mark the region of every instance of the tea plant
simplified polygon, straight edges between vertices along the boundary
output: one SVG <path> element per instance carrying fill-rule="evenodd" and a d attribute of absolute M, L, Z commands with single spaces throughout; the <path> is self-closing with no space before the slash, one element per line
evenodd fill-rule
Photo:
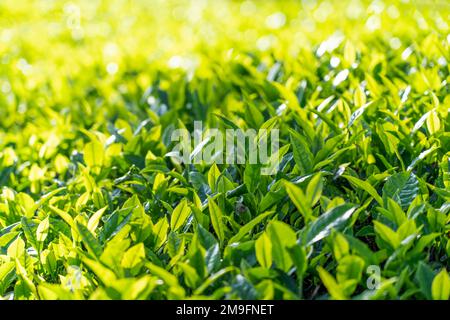
<path fill-rule="evenodd" d="M 449 299 L 450 213 L 450 184 L 449 5 L 444 1 L 417 3 L 405 1 L 132 1 L 78 1 L 73 3 L 6 0 L 0 2 L 0 298 L 10 299 Z M 171 134 L 177 129 L 193 130 L 195 121 L 202 121 L 204 129 L 279 130 L 278 168 L 274 175 L 263 175 L 259 164 L 241 163 L 180 163 L 174 155 Z M 192 151 L 192 157 L 209 147 L 205 140 Z"/>

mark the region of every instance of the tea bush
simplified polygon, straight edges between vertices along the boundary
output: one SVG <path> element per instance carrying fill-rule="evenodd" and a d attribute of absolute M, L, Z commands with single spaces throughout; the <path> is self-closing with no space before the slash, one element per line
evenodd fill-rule
<path fill-rule="evenodd" d="M 445 1 L 249 1 L 49 1 L 5 0 L 0 2 L 0 261 L 0 298 L 12 299 L 449 299 L 450 214 L 450 185 L 449 4 Z M 262 176 L 260 164 L 180 163 L 174 155 L 171 135 L 177 128 L 193 131 L 195 121 L 201 121 L 205 129 L 279 130 L 278 172 Z M 193 156 L 209 144 L 205 139 L 193 152 Z"/>

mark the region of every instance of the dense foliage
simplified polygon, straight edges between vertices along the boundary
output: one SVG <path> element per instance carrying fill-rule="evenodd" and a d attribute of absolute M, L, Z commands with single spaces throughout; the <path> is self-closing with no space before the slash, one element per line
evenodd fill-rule
<path fill-rule="evenodd" d="M 169 1 L 41 1 L 9 0 L 0 2 L 0 297 L 7 299 L 169 299 L 192 298 L 239 299 L 449 299 L 450 290 L 449 267 L 450 247 L 450 182 L 449 7 L 446 1 L 410 3 L 406 1 Z M 169 136 L 177 127 L 192 130 L 195 119 L 210 128 L 280 129 L 279 171 L 274 175 L 261 175 L 259 165 L 239 164 L 179 164 L 170 155 L 173 145 Z"/>

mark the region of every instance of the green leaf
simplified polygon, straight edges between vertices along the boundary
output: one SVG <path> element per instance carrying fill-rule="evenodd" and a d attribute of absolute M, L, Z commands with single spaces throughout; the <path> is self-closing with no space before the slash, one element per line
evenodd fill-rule
<path fill-rule="evenodd" d="M 267 229 L 272 245 L 272 254 L 273 260 L 279 269 L 286 271 L 292 266 L 292 261 L 287 250 L 288 247 L 292 247 L 296 242 L 296 236 L 293 230 L 286 224 L 282 222 L 278 221 L 271 221 Z"/>
<path fill-rule="evenodd" d="M 354 46 L 350 41 L 346 41 L 344 48 L 344 60 L 346 63 L 346 65 L 350 67 L 351 66 L 355 63 L 356 57 L 356 50 Z"/>
<path fill-rule="evenodd" d="M 134 269 L 138 268 L 144 264 L 145 260 L 145 249 L 143 243 L 138 243 L 126 251 L 123 257 L 121 262 L 121 266 L 126 269 Z"/>
<path fill-rule="evenodd" d="M 285 184 L 286 191 L 289 197 L 294 204 L 297 209 L 303 216 L 306 222 L 310 221 L 312 217 L 312 211 L 310 206 L 312 199 L 308 199 L 303 192 L 301 188 L 290 182 L 286 181 Z M 310 194 L 310 197 L 313 197 L 315 195 Z"/>
<path fill-rule="evenodd" d="M 35 296 L 37 296 L 37 291 L 35 286 L 31 278 L 32 274 L 30 275 L 24 266 L 23 266 L 18 258 L 15 259 L 16 267 L 16 272 L 18 276 L 22 279 L 23 283 L 30 292 Z"/>
<path fill-rule="evenodd" d="M 7 250 L 7 255 L 12 259 L 18 259 L 22 257 L 25 253 L 25 242 L 19 237 L 17 237 L 9 246 Z"/>
<path fill-rule="evenodd" d="M 432 146 L 432 147 L 420 153 L 418 157 L 414 158 L 411 162 L 411 164 L 407 167 L 407 171 L 410 171 L 419 163 L 425 158 L 431 154 L 432 154 L 438 149 L 440 149 L 436 146 Z"/>
<path fill-rule="evenodd" d="M 178 287 L 179 285 L 177 278 L 173 275 L 167 271 L 162 268 L 157 266 L 151 262 L 147 262 L 145 265 L 149 270 L 151 274 L 155 275 L 163 281 L 170 287 Z"/>
<path fill-rule="evenodd" d="M 364 264 L 364 260 L 356 255 L 348 255 L 339 260 L 336 277 L 339 283 L 342 283 L 348 280 L 356 280 L 357 284 L 361 280 Z"/>
<path fill-rule="evenodd" d="M 431 290 L 432 294 L 432 298 L 435 300 L 443 300 L 448 301 L 450 297 L 450 278 L 447 272 L 444 267 L 438 274 L 437 274 L 433 280 Z"/>
<path fill-rule="evenodd" d="M 47 216 L 45 219 L 40 222 L 37 228 L 36 233 L 36 238 L 38 242 L 44 242 L 48 235 L 49 225 L 49 219 Z"/>
<path fill-rule="evenodd" d="M 214 113 L 213 114 L 213 115 L 220 119 L 226 126 L 233 129 L 238 130 L 240 129 L 235 123 L 226 117 L 220 114 Z"/>
<path fill-rule="evenodd" d="M 307 269 L 308 265 L 308 263 L 305 249 L 299 245 L 298 246 L 297 244 L 290 247 L 287 247 L 287 250 L 296 268 L 297 276 L 302 277 L 305 273 Z"/>
<path fill-rule="evenodd" d="M 35 249 L 39 250 L 39 246 L 34 229 L 35 228 L 33 228 L 35 224 L 28 218 L 24 216 L 21 219 L 21 223 L 22 229 L 25 235 L 27 242 L 32 245 Z M 9 233 L 12 234 L 14 233 Z"/>
<path fill-rule="evenodd" d="M 387 198 L 391 198 L 400 204 L 403 209 L 407 208 L 419 193 L 419 183 L 417 177 L 413 173 L 407 172 L 400 172 L 402 173 L 397 173 L 388 178 L 383 188 L 383 198 L 385 203 L 387 202 Z"/>
<path fill-rule="evenodd" d="M 216 164 L 214 163 L 211 167 L 208 173 L 208 181 L 209 187 L 210 187 L 212 192 L 216 192 L 216 185 L 217 181 L 220 176 L 220 172 Z"/>
<path fill-rule="evenodd" d="M 216 271 L 219 267 L 221 262 L 220 259 L 220 249 L 218 244 L 216 243 L 207 250 L 205 256 L 205 261 L 207 270 L 209 274 Z"/>
<path fill-rule="evenodd" d="M 5 292 L 13 281 L 15 280 L 15 271 L 14 273 L 15 267 L 15 263 L 13 262 L 6 262 L 1 265 L 0 266 L 0 295 L 4 295 Z"/>
<path fill-rule="evenodd" d="M 255 247 L 256 257 L 260 265 L 265 268 L 269 268 L 272 264 L 272 245 L 271 241 L 269 237 L 266 233 L 264 233 L 256 240 L 255 245 Z"/>
<path fill-rule="evenodd" d="M 102 216 L 106 210 L 107 208 L 107 206 L 105 206 L 94 213 L 89 220 L 87 226 L 88 230 L 92 233 L 94 233 L 97 227 Z"/>
<path fill-rule="evenodd" d="M 320 216 L 306 228 L 306 245 L 311 245 L 316 242 L 321 240 L 329 235 L 332 229 L 341 230 L 347 225 L 350 218 L 355 211 L 356 207 L 354 205 L 346 203 L 335 207 Z"/>
<path fill-rule="evenodd" d="M 63 219 L 70 227 L 74 227 L 74 223 L 73 219 L 69 214 L 58 208 L 51 205 L 49 205 L 49 208 Z"/>
<path fill-rule="evenodd" d="M 251 232 L 254 227 L 259 224 L 266 218 L 272 214 L 273 214 L 273 211 L 269 211 L 271 212 L 267 212 L 260 214 L 239 229 L 237 233 L 232 237 L 230 239 L 227 244 L 230 245 L 234 243 L 238 243 L 241 239 Z"/>
<path fill-rule="evenodd" d="M 260 175 L 261 169 L 260 165 L 252 164 L 247 164 L 244 171 L 244 183 L 248 191 L 248 192 L 253 193 L 255 192 L 258 186 L 260 179 L 261 173 Z"/>
<path fill-rule="evenodd" d="M 426 122 L 428 131 L 433 135 L 434 134 L 440 130 L 440 120 L 435 109 L 428 114 L 428 116 Z"/>
<path fill-rule="evenodd" d="M 394 219 L 392 220 L 397 224 L 395 225 L 400 226 L 407 220 L 406 215 L 403 211 L 399 204 L 393 200 L 389 198 L 387 201 L 387 206 L 389 211 L 392 215 Z"/>
<path fill-rule="evenodd" d="M 421 261 L 418 263 L 418 267 L 415 276 L 415 278 L 419 284 L 420 289 L 424 295 L 427 299 L 431 299 L 432 295 L 432 286 L 433 278 L 435 278 L 435 275 L 433 271 L 425 262 Z"/>
<path fill-rule="evenodd" d="M 235 279 L 234 283 L 232 285 L 233 292 L 238 295 L 240 299 L 247 300 L 255 300 L 257 296 L 257 294 L 256 290 L 252 284 L 243 276 L 239 274 L 238 274 Z"/>
<path fill-rule="evenodd" d="M 358 108 L 366 104 L 366 96 L 363 89 L 362 90 L 361 86 L 357 86 L 357 87 L 355 90 L 353 97 L 353 101 L 356 107 L 358 107 Z"/>
<path fill-rule="evenodd" d="M 323 180 L 321 175 L 320 173 L 315 175 L 314 175 L 310 182 L 308 184 L 306 191 L 306 196 L 308 197 L 309 201 L 310 207 L 313 207 L 319 200 L 322 194 L 323 186 Z"/>
<path fill-rule="evenodd" d="M 191 208 L 188 205 L 187 199 L 183 199 L 177 206 L 173 211 L 171 215 L 170 228 L 171 226 L 172 231 L 175 231 L 179 229 L 184 224 L 186 220 L 189 216 L 191 212 Z"/>
<path fill-rule="evenodd" d="M 97 169 L 102 167 L 104 162 L 105 152 L 103 146 L 97 139 L 92 141 L 85 144 L 83 151 L 83 157 L 86 164 L 89 168 Z"/>
<path fill-rule="evenodd" d="M 349 254 L 350 248 L 349 242 L 346 239 L 341 233 L 336 233 L 332 243 L 333 245 L 333 253 L 337 261 Z"/>
<path fill-rule="evenodd" d="M 371 184 L 366 181 L 361 180 L 355 177 L 350 176 L 346 175 L 341 176 L 345 178 L 355 186 L 371 195 L 382 207 L 383 203 L 383 199 L 382 198 L 372 186 Z"/>
<path fill-rule="evenodd" d="M 225 240 L 225 226 L 222 219 L 222 212 L 212 198 L 208 198 L 208 203 L 211 220 L 211 221 L 213 228 L 221 243 Z"/>
<path fill-rule="evenodd" d="M 193 267 L 186 263 L 180 262 L 182 263 L 178 263 L 178 265 L 183 271 L 186 281 L 187 286 L 193 289 L 197 288 L 200 281 L 200 279 L 196 271 Z"/>
<path fill-rule="evenodd" d="M 24 213 L 24 214 L 27 218 L 31 218 L 34 214 L 36 208 L 35 203 L 32 197 L 25 193 L 20 193 L 16 195 L 16 198 L 22 209 Z"/>
<path fill-rule="evenodd" d="M 167 239 L 167 233 L 169 229 L 169 224 L 166 217 L 163 218 L 162 218 L 153 226 L 152 230 L 155 237 L 155 249 L 159 249 Z"/>
<path fill-rule="evenodd" d="M 293 151 L 294 157 L 295 162 L 300 169 L 303 175 L 307 174 L 311 172 L 313 167 L 313 155 L 310 150 L 306 141 L 300 134 L 292 130 L 290 132 L 290 140 L 293 147 Z"/>
<path fill-rule="evenodd" d="M 343 300 L 347 299 L 343 291 L 335 280 L 332 275 L 331 275 L 323 268 L 319 266 L 317 270 L 322 281 L 325 286 L 332 297 L 334 299 L 339 300 Z"/>
<path fill-rule="evenodd" d="M 394 249 L 398 248 L 400 244 L 400 239 L 396 232 L 391 229 L 387 226 L 377 221 L 374 221 L 374 228 L 376 233 L 382 240 L 388 244 Z"/>
<path fill-rule="evenodd" d="M 106 267 L 101 263 L 97 261 L 84 257 L 83 256 L 82 260 L 85 265 L 91 270 L 105 286 L 108 286 L 115 281 L 117 277 L 116 276 L 113 271 Z"/>
<path fill-rule="evenodd" d="M 261 212 L 265 211 L 270 208 L 276 204 L 284 198 L 285 198 L 286 194 L 285 188 L 282 187 L 284 183 L 284 181 L 283 180 L 279 180 L 274 183 L 271 187 L 268 193 L 266 193 L 259 203 L 259 211 Z"/>
<path fill-rule="evenodd" d="M 350 235 L 345 234 L 344 236 L 347 241 L 348 241 L 351 251 L 358 255 L 365 260 L 367 264 L 374 264 L 378 263 L 375 253 L 373 253 L 366 243 L 365 243 L 358 239 Z"/>
<path fill-rule="evenodd" d="M 76 227 L 78 232 L 80 235 L 82 240 L 89 252 L 91 252 L 94 256 L 98 258 L 101 254 L 102 252 L 102 248 L 100 244 L 90 231 L 83 225 L 79 223 L 76 223 Z"/>
<path fill-rule="evenodd" d="M 370 106 L 375 102 L 373 101 L 371 101 L 367 103 L 358 108 L 355 112 L 353 112 L 351 116 L 348 124 L 348 128 L 350 128 L 365 112 L 368 108 Z"/>

